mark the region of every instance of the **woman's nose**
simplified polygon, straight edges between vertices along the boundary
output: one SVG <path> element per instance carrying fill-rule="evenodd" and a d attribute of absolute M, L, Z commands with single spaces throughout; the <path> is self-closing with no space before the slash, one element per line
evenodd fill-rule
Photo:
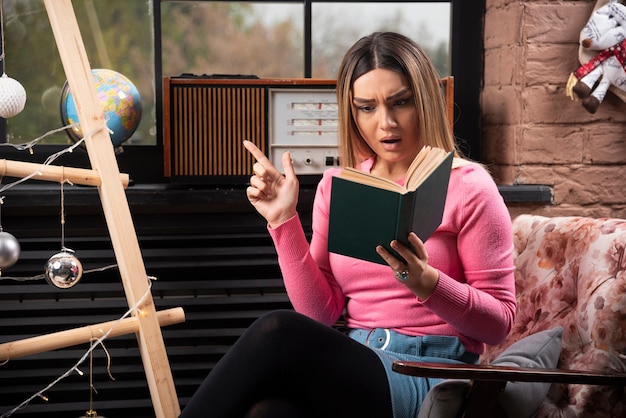
<path fill-rule="evenodd" d="M 397 125 L 393 112 L 389 109 L 382 107 L 380 113 L 380 123 L 381 129 L 386 130 L 397 127 Z"/>

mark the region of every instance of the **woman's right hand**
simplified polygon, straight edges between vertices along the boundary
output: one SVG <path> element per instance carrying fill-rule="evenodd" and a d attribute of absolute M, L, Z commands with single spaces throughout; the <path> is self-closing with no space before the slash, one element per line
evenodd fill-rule
<path fill-rule="evenodd" d="M 298 199 L 299 183 L 295 173 L 289 152 L 285 152 L 282 157 L 282 163 L 286 175 L 281 174 L 257 146 L 249 141 L 244 141 L 243 145 L 256 159 L 253 169 L 253 174 L 250 179 L 250 185 L 246 191 L 249 201 L 266 220 L 270 227 L 276 227 L 296 215 L 296 208 Z"/>

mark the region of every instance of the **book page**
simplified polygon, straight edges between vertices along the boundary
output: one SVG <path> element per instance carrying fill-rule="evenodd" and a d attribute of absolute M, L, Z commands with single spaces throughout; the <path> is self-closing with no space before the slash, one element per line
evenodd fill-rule
<path fill-rule="evenodd" d="M 434 169 L 441 164 L 448 154 L 445 150 L 436 147 L 424 146 L 420 151 L 412 163 L 407 171 L 406 188 L 410 190 L 415 190 Z"/>
<path fill-rule="evenodd" d="M 339 177 L 355 182 L 383 189 L 397 192 L 403 194 L 409 191 L 405 187 L 391 180 L 384 178 L 349 167 L 344 167 Z"/>
<path fill-rule="evenodd" d="M 434 169 L 445 159 L 448 154 L 445 150 L 436 147 L 424 146 L 417 155 L 409 167 L 407 171 L 405 187 L 391 180 L 384 178 L 349 167 L 343 168 L 339 177 L 359 183 L 387 190 L 395 191 L 399 193 L 404 194 L 411 190 L 415 190 Z"/>

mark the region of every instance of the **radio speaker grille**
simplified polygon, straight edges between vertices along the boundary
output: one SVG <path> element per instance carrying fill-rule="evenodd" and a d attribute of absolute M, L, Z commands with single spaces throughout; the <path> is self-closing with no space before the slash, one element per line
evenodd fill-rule
<path fill-rule="evenodd" d="M 169 117 L 165 117 L 164 121 L 169 121 L 169 127 L 166 131 L 164 144 L 165 154 L 165 176 L 234 176 L 251 174 L 253 158 L 242 144 L 243 140 L 249 140 L 254 143 L 265 153 L 267 141 L 266 89 L 260 87 L 208 86 L 181 86 L 171 86 L 169 101 Z"/>

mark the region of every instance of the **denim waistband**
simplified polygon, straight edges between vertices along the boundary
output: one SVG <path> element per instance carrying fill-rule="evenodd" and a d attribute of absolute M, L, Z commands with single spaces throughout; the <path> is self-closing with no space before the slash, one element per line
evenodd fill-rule
<path fill-rule="evenodd" d="M 406 335 L 390 329 L 382 328 L 377 328 L 372 330 L 358 329 L 353 329 L 349 330 L 348 335 L 353 339 L 371 348 L 378 349 L 389 352 L 419 357 L 429 357 L 456 360 L 466 363 L 477 363 L 479 355 L 467 352 L 459 338 L 452 336 L 439 336 L 435 335 L 417 336 Z"/>

